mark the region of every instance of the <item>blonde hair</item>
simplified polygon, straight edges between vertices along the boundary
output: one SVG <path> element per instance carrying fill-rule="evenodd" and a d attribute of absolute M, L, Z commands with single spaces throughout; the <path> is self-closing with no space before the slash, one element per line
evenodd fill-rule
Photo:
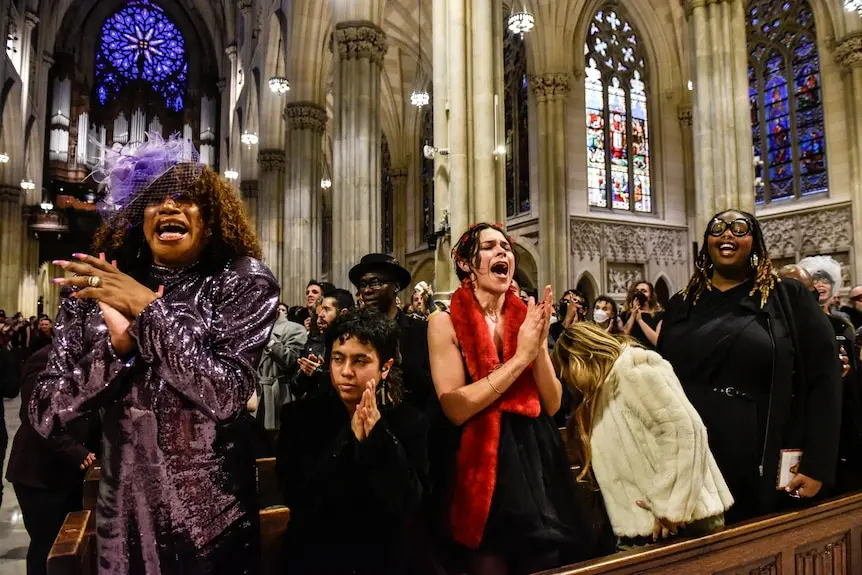
<path fill-rule="evenodd" d="M 582 466 L 577 481 L 591 480 L 591 457 L 590 438 L 597 404 L 601 389 L 616 361 L 626 346 L 637 346 L 635 341 L 625 336 L 615 336 L 594 324 L 586 322 L 577 322 L 565 330 L 557 340 L 552 356 L 555 368 L 564 384 L 568 386 L 573 395 L 572 412 L 568 420 L 566 431 L 568 440 L 567 445 L 571 458 Z"/>

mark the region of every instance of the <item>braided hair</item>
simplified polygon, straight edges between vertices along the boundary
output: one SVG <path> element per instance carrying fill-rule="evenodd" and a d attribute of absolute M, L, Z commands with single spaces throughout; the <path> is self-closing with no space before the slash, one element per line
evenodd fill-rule
<path fill-rule="evenodd" d="M 751 229 L 752 241 L 751 255 L 755 259 L 751 261 L 754 284 L 749 294 L 753 296 L 759 292 L 761 301 L 761 309 L 765 306 L 769 296 L 775 288 L 776 283 L 780 281 L 772 265 L 765 242 L 760 224 L 752 214 L 739 210 L 726 210 L 716 214 L 710 219 L 703 236 L 702 246 L 695 263 L 695 271 L 688 284 L 682 292 L 683 300 L 695 305 L 705 291 L 712 290 L 711 276 L 714 266 L 709 254 L 708 241 L 710 224 L 717 218 L 729 212 L 736 212 L 742 215 L 749 223 Z"/>

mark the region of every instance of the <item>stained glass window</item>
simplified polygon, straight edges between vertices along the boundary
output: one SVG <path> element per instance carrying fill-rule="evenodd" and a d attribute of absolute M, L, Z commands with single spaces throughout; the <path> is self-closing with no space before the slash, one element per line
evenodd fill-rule
<path fill-rule="evenodd" d="M 585 47 L 585 88 L 587 143 L 587 181 L 589 204 L 594 207 L 649 213 L 654 211 L 650 175 L 648 107 L 645 63 L 642 46 L 636 30 L 620 7 L 614 6 L 598 10 L 592 19 Z"/>
<path fill-rule="evenodd" d="M 755 194 L 758 204 L 828 192 L 819 56 L 817 48 L 814 15 L 807 0 L 754 0 L 748 3 L 747 22 L 747 41 L 749 52 L 749 97 L 754 149 L 754 156 L 760 160 L 755 167 Z"/>
<path fill-rule="evenodd" d="M 382 239 L 383 251 L 388 254 L 392 254 L 394 250 L 394 217 L 393 213 L 394 207 L 394 187 L 391 176 L 391 156 L 387 138 L 385 134 L 381 134 L 381 174 L 382 180 L 381 184 L 382 218 L 383 222 Z"/>
<path fill-rule="evenodd" d="M 505 94 L 506 176 L 506 205 L 507 217 L 513 217 L 531 212 L 530 187 L 528 101 L 529 84 L 527 74 L 526 50 L 522 37 L 506 28 L 504 43 L 505 81 L 506 85 Z"/>
<path fill-rule="evenodd" d="M 175 111 L 183 110 L 187 79 L 188 65 L 185 58 L 184 36 L 159 6 L 149 0 L 129 0 L 125 5 L 106 20 L 102 27 L 100 44 L 96 58 L 96 94 L 100 103 L 104 105 L 118 96 L 121 89 L 130 82 L 142 80 L 147 82 L 164 97 L 166 107 Z"/>
<path fill-rule="evenodd" d="M 422 196 L 423 240 L 429 238 L 435 231 L 434 175 L 434 160 L 425 159 L 423 150 L 426 145 L 433 146 L 433 107 L 428 106 L 424 108 L 422 123 L 422 136 L 420 144 L 419 157 L 422 158 L 421 170 Z"/>

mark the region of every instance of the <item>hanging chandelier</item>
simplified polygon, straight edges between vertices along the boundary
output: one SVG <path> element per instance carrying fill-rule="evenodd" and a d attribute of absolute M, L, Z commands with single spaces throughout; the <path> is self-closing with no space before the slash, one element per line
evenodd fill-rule
<path fill-rule="evenodd" d="M 430 103 L 430 96 L 427 91 L 421 88 L 413 91 L 410 96 L 410 104 L 420 109 Z M 416 75 L 418 80 L 419 73 L 421 69 L 422 47 L 422 17 L 421 0 L 417 0 L 418 24 L 418 43 L 419 49 L 417 59 Z"/>
<path fill-rule="evenodd" d="M 238 171 L 231 169 L 229 169 L 224 172 L 224 177 L 228 180 L 233 181 L 238 179 L 239 175 Z"/>
<path fill-rule="evenodd" d="M 7 153 L 0 153 L 0 163 L 2 163 L 4 164 L 9 162 L 10 158 Z"/>
<path fill-rule="evenodd" d="M 20 184 L 20 187 L 24 190 L 31 190 L 35 189 L 35 184 L 32 180 L 28 179 L 22 180 Z"/>
<path fill-rule="evenodd" d="M 274 93 L 280 95 L 287 93 L 290 89 L 290 85 L 288 80 L 284 77 L 278 76 L 274 76 L 268 80 L 270 90 Z"/>
<path fill-rule="evenodd" d="M 430 102 L 430 95 L 426 91 L 422 90 L 417 91 L 415 90 L 411 93 L 410 100 L 411 104 L 416 107 L 420 108 L 429 104 Z"/>
<path fill-rule="evenodd" d="M 252 145 L 256 145 L 258 142 L 258 137 L 255 133 L 244 132 L 240 139 L 241 143 L 245 144 L 250 149 Z"/>
<path fill-rule="evenodd" d="M 527 33 L 533 29 L 535 25 L 535 20 L 532 14 L 531 14 L 524 9 L 520 12 L 513 12 L 508 19 L 508 26 L 509 30 L 516 34 L 520 34 L 522 38 Z"/>
<path fill-rule="evenodd" d="M 332 183 L 330 179 L 328 178 L 323 178 L 320 183 L 320 187 L 325 190 L 329 189 L 332 187 Z"/>
<path fill-rule="evenodd" d="M 846 11 L 851 12 L 856 12 L 858 16 L 862 16 L 862 0 L 844 0 L 843 4 Z"/>

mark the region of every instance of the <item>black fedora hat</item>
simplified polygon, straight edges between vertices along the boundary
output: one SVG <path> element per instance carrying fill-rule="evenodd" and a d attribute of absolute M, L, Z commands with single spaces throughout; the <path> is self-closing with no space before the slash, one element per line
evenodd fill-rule
<path fill-rule="evenodd" d="M 396 258 L 386 254 L 372 253 L 362 257 L 360 263 L 351 268 L 349 274 L 349 278 L 352 284 L 358 287 L 362 276 L 369 272 L 380 271 L 391 274 L 401 289 L 409 288 L 411 281 L 411 273 L 400 265 Z"/>

